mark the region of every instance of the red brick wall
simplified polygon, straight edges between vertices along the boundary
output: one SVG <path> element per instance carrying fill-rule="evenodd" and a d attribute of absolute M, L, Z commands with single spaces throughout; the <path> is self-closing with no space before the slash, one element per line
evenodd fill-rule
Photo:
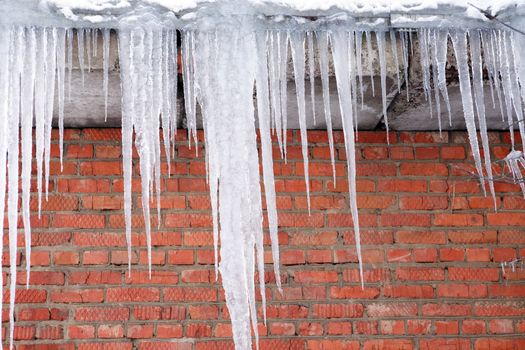
<path fill-rule="evenodd" d="M 493 212 L 491 199 L 481 196 L 477 182 L 456 167 L 472 168 L 465 133 L 406 133 L 391 133 L 389 146 L 384 132 L 359 132 L 358 189 L 366 282 L 364 291 L 360 288 L 349 209 L 342 134 L 337 131 L 337 187 L 333 187 L 326 132 L 309 132 L 311 163 L 312 214 L 307 215 L 298 132 L 289 133 L 288 165 L 276 158 L 276 167 L 284 296 L 275 289 L 271 268 L 267 265 L 268 325 L 260 327 L 262 349 L 433 349 L 525 349 L 525 270 L 509 271 L 503 275 L 498 263 L 525 254 L 525 202 L 514 185 L 497 183 L 499 213 Z M 66 131 L 64 172 L 51 178 L 49 203 L 44 203 L 42 219 L 33 216 L 33 258 L 30 290 L 24 290 L 25 274 L 20 272 L 15 336 L 21 349 L 47 350 L 150 349 L 232 349 L 227 313 L 220 284 L 214 281 L 211 223 L 203 157 L 195 158 L 180 132 L 178 150 L 171 177 L 163 177 L 162 228 L 153 234 L 153 279 L 148 281 L 145 244 L 140 210 L 135 210 L 133 239 L 132 274 L 127 276 L 122 196 L 120 129 L 87 129 Z M 503 157 L 509 149 L 508 134 L 492 133 L 491 140 L 495 156 Z M 20 236 L 20 270 L 24 267 L 23 240 Z M 58 174 L 59 164 L 55 157 L 52 168 Z M 133 204 L 141 203 L 136 191 Z M 138 176 L 133 189 L 140 189 Z"/>

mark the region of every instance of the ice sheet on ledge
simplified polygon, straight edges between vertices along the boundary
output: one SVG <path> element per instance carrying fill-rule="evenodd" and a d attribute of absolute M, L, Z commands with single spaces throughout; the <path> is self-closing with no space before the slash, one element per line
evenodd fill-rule
<path fill-rule="evenodd" d="M 459 19 L 463 18 L 472 26 L 489 21 L 480 11 L 469 5 L 470 3 L 501 19 L 506 20 L 525 13 L 525 3 L 519 0 L 400 0 L 393 3 L 389 0 L 219 0 L 47 0 L 9 0 L 0 2 L 0 23 L 5 22 L 20 24 L 78 26 L 116 27 L 120 20 L 131 17 L 138 18 L 140 14 L 147 13 L 170 20 L 182 25 L 199 17 L 212 14 L 225 15 L 254 15 L 267 16 L 278 22 L 284 16 L 295 16 L 307 18 L 324 18 L 342 13 L 355 18 L 398 16 L 397 21 L 411 22 L 423 24 L 417 15 L 451 15 Z M 437 18 L 437 25 L 443 25 L 441 19 Z M 428 21 L 428 17 L 422 21 Z"/>

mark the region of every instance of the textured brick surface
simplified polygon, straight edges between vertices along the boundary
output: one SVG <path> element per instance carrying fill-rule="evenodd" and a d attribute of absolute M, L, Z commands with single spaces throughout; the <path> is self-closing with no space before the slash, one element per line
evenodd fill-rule
<path fill-rule="evenodd" d="M 288 163 L 281 160 L 275 144 L 275 164 L 283 288 L 282 296 L 276 288 L 269 248 L 266 257 L 267 326 L 260 319 L 261 349 L 433 350 L 437 349 L 474 350 L 497 349 L 514 350 L 525 349 L 525 270 L 503 272 L 498 263 L 525 255 L 525 203 L 516 185 L 498 184 L 497 213 L 491 200 L 483 197 L 477 182 L 461 169 L 472 169 L 470 152 L 465 133 L 391 133 L 389 145 L 383 132 L 359 132 L 358 201 L 362 231 L 365 288 L 361 289 L 348 199 L 343 134 L 336 131 L 337 183 L 333 184 L 326 132 L 310 131 L 311 216 L 307 211 L 299 133 L 289 131 L 290 146 Z M 129 276 L 123 227 L 120 129 L 78 129 L 66 131 L 64 173 L 51 176 L 49 202 L 43 204 L 42 218 L 33 215 L 33 246 L 31 287 L 25 290 L 23 234 L 19 236 L 19 269 L 15 335 L 18 350 L 151 350 L 207 350 L 232 349 L 231 328 L 220 282 L 214 279 L 211 221 L 202 144 L 197 158 L 193 149 L 188 149 L 185 132 L 181 132 L 171 176 L 162 177 L 161 226 L 153 225 L 153 272 L 150 280 L 147 273 L 146 244 L 141 213 L 139 177 L 134 177 L 132 270 Z M 503 156 L 509 147 L 507 134 L 491 133 L 494 151 Z M 4 307 L 4 335 L 7 328 L 7 314 Z M 35 211 L 38 205 L 35 197 L 30 204 Z M 58 159 L 53 159 L 53 169 L 58 169 Z"/>

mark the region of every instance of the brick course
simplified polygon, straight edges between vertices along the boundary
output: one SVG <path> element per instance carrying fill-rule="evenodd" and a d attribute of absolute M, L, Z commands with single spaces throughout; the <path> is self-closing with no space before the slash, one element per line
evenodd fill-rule
<path fill-rule="evenodd" d="M 525 349 L 525 270 L 502 272 L 499 263 L 525 255 L 525 202 L 516 185 L 496 183 L 498 212 L 494 212 L 492 200 L 483 197 L 476 179 L 469 177 L 464 169 L 473 170 L 466 133 L 391 132 L 389 145 L 384 132 L 360 132 L 357 147 L 359 201 L 366 288 L 361 289 L 348 200 L 343 135 L 336 131 L 337 183 L 333 183 L 325 131 L 309 131 L 312 215 L 307 213 L 299 132 L 289 131 L 290 150 L 287 164 L 279 158 L 275 144 L 275 165 L 283 289 L 282 296 L 275 287 L 269 250 L 265 256 L 268 264 L 265 271 L 268 324 L 259 326 L 261 349 L 425 350 L 430 349 Z M 202 143 L 198 155 L 187 147 L 186 131 L 179 131 L 175 161 L 171 166 L 171 176 L 162 176 L 162 216 L 160 229 L 153 225 L 153 277 L 148 279 L 145 236 L 140 208 L 140 178 L 133 179 L 134 199 L 132 270 L 128 276 L 122 204 L 120 129 L 68 129 L 65 134 L 64 173 L 59 171 L 57 135 L 54 130 L 52 170 L 49 201 L 43 203 L 42 218 L 32 215 L 33 237 L 31 287 L 25 290 L 25 273 L 19 272 L 18 282 L 15 335 L 18 350 L 110 349 L 115 350 L 204 350 L 233 349 L 228 315 L 219 281 L 215 281 L 210 207 L 206 185 Z M 510 149 L 507 133 L 490 133 L 491 144 L 500 156 Z M 21 233 L 17 261 L 21 271 L 26 264 Z M 7 329 L 7 310 L 3 307 L 4 337 Z M 135 151 L 134 171 L 138 174 L 138 159 Z M 31 209 L 38 209 L 34 196 Z M 3 262 L 8 265 L 8 256 L 4 252 Z"/>

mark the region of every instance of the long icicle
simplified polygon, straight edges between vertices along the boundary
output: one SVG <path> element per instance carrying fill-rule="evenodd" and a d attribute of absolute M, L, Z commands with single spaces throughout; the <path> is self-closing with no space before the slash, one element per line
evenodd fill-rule
<path fill-rule="evenodd" d="M 346 33 L 342 30 L 338 30 L 333 33 L 331 38 L 332 48 L 338 93 L 341 116 L 343 124 L 343 131 L 345 139 L 345 148 L 347 156 L 347 166 L 351 213 L 353 221 L 356 248 L 359 264 L 360 279 L 362 288 L 364 288 L 364 278 L 361 249 L 359 221 L 357 203 L 355 149 L 354 124 L 352 110 L 351 88 L 347 73 L 349 70 L 346 55 L 348 51 L 348 43 Z"/>

